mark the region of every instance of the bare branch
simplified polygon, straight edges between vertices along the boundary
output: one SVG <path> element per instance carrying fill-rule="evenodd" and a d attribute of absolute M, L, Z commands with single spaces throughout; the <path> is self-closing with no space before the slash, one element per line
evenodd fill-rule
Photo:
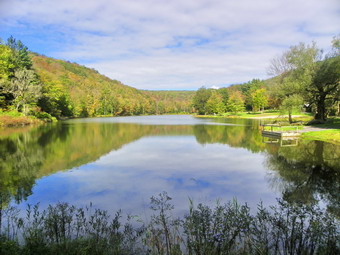
<path fill-rule="evenodd" d="M 293 69 L 292 65 L 288 62 L 287 57 L 287 52 L 285 52 L 281 55 L 279 55 L 272 59 L 270 63 L 270 65 L 267 70 L 267 74 L 273 76 L 281 75 L 282 74 L 290 71 Z"/>

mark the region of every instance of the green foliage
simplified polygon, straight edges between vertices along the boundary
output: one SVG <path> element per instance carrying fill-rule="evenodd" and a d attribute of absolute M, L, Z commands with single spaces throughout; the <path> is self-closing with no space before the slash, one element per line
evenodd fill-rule
<path fill-rule="evenodd" d="M 12 70 L 13 70 L 15 66 L 12 59 L 13 55 L 12 51 L 11 50 L 8 46 L 0 44 L 0 85 L 9 80 L 10 76 L 13 74 Z"/>
<path fill-rule="evenodd" d="M 62 86 L 45 85 L 42 90 L 42 95 L 39 99 L 38 104 L 44 111 L 48 112 L 52 115 L 56 117 L 67 116 L 73 116 L 73 108 L 69 98 L 68 94 Z"/>
<path fill-rule="evenodd" d="M 32 115 L 39 119 L 44 120 L 42 121 L 49 122 L 56 121 L 56 118 L 45 112 L 34 111 L 30 114 Z"/>
<path fill-rule="evenodd" d="M 100 74 L 96 71 L 77 64 L 36 55 L 33 58 L 34 67 L 39 76 L 43 86 L 43 94 L 39 101 L 38 105 L 45 111 L 56 117 L 69 116 L 83 117 L 94 116 L 110 116 L 125 115 L 156 114 L 186 112 L 191 112 L 190 102 L 194 92 L 184 91 L 141 91 L 131 87 L 124 85 L 118 81 L 112 80 Z"/>
<path fill-rule="evenodd" d="M 7 44 L 0 43 L 0 107 L 5 108 L 9 106 L 13 99 L 17 110 L 23 106 L 26 111 L 26 104 L 29 104 L 35 101 L 33 90 L 37 91 L 37 87 L 33 89 L 32 83 L 34 79 L 34 72 L 30 70 L 32 66 L 32 62 L 27 48 L 19 39 L 18 41 L 11 36 L 7 41 Z"/>
<path fill-rule="evenodd" d="M 227 111 L 229 112 L 236 113 L 241 112 L 245 110 L 244 101 L 244 100 L 240 91 L 234 91 L 230 94 L 227 106 Z"/>
<path fill-rule="evenodd" d="M 289 51 L 287 53 L 286 57 L 287 61 L 292 67 L 295 71 L 302 72 L 307 72 L 315 65 L 316 61 L 320 59 L 320 55 L 321 51 L 317 47 L 315 42 L 314 41 L 311 45 L 307 45 L 304 43 L 299 43 L 299 44 L 295 46 L 291 46 Z"/>
<path fill-rule="evenodd" d="M 206 110 L 206 105 L 212 93 L 210 89 L 206 89 L 205 87 L 200 87 L 202 88 L 198 89 L 193 99 L 193 105 L 196 110 L 198 113 L 199 114 L 204 115 L 208 113 L 207 108 Z"/>
<path fill-rule="evenodd" d="M 330 110 L 332 105 L 338 103 L 340 96 L 340 56 L 336 56 L 331 58 L 325 59 L 318 67 L 313 80 L 312 85 L 309 89 L 309 92 L 313 101 L 316 103 L 317 107 L 315 119 L 326 120 L 327 115 Z"/>
<path fill-rule="evenodd" d="M 209 114 L 218 114 L 220 115 L 224 113 L 226 108 L 224 103 L 223 102 L 223 98 L 217 91 L 213 91 L 206 104 L 206 113 Z"/>
<path fill-rule="evenodd" d="M 193 99 L 193 105 L 198 114 L 216 114 L 223 115 L 227 111 L 235 113 L 245 111 L 243 96 L 239 90 L 232 89 L 228 88 L 222 88 L 217 90 L 209 89 L 202 87 L 196 93 Z"/>
<path fill-rule="evenodd" d="M 333 37 L 332 44 L 332 50 L 327 57 L 330 58 L 328 57 L 333 57 L 340 56 L 340 35 Z"/>
<path fill-rule="evenodd" d="M 12 36 L 8 38 L 7 43 L 6 45 L 11 49 L 13 54 L 12 59 L 14 66 L 14 70 L 21 69 L 31 69 L 32 67 L 32 62 L 28 49 L 20 40 L 17 40 Z"/>
<path fill-rule="evenodd" d="M 158 106 L 158 113 L 192 113 L 192 99 L 195 94 L 195 91 L 143 91 L 149 98 L 154 100 Z M 151 105 L 150 106 L 147 101 L 146 103 L 142 105 L 144 111 L 150 109 Z M 162 108 L 159 107 L 160 103 L 164 107 Z M 156 110 L 157 113 L 157 107 Z"/>
<path fill-rule="evenodd" d="M 281 57 L 272 62 L 270 70 L 275 70 L 277 74 L 280 74 L 281 80 L 276 87 L 274 95 L 283 103 L 284 99 L 293 95 L 293 94 L 298 95 L 303 98 L 305 104 L 315 112 L 315 118 L 322 121 L 326 120 L 328 113 L 334 104 L 338 104 L 339 93 L 339 76 L 340 69 L 338 52 L 338 38 L 334 38 L 333 43 L 333 49 L 320 63 L 321 57 L 321 50 L 317 48 L 316 44 L 307 45 L 303 43 L 291 47 L 289 51 L 283 53 Z M 285 102 L 285 107 L 287 106 L 287 102 Z M 288 101 L 293 102 L 290 98 Z M 336 114 L 340 114 L 338 110 Z"/>
<path fill-rule="evenodd" d="M 303 99 L 300 95 L 296 94 L 286 97 L 282 102 L 281 107 L 281 111 L 283 112 L 287 112 L 289 116 L 289 122 L 292 123 L 292 114 L 294 110 L 301 111 L 301 110 L 303 103 Z"/>
<path fill-rule="evenodd" d="M 0 116 L 5 116 L 18 117 L 23 116 L 23 113 L 19 112 L 15 110 L 7 111 L 2 111 L 0 108 Z"/>
<path fill-rule="evenodd" d="M 222 97 L 222 101 L 225 107 L 227 105 L 229 98 L 229 93 L 227 88 L 221 88 L 217 90 L 218 94 Z"/>
<path fill-rule="evenodd" d="M 240 90 L 245 98 L 245 104 L 246 110 L 250 110 L 257 111 L 259 110 L 259 108 L 255 109 L 257 106 L 254 105 L 253 99 L 255 91 L 256 91 L 260 89 L 264 89 L 264 82 L 258 79 L 253 79 L 253 80 L 241 85 L 240 88 Z"/>
<path fill-rule="evenodd" d="M 0 108 L 10 108 L 13 103 L 17 109 L 26 113 L 31 112 L 28 108 L 33 104 L 37 104 L 41 109 L 36 108 L 38 112 L 43 111 L 57 118 L 68 117 L 73 117 L 106 116 L 174 113 L 192 113 L 191 100 L 194 92 L 184 91 L 164 91 L 160 92 L 152 91 L 140 91 L 134 88 L 124 85 L 118 81 L 110 79 L 100 74 L 96 70 L 87 68 L 78 64 L 60 60 L 44 57 L 34 53 L 29 53 L 27 47 L 23 45 L 21 41 L 10 37 L 6 44 L 0 42 Z M 32 66 L 39 79 L 33 82 L 32 75 L 33 75 Z M 37 88 L 30 85 L 41 83 L 41 94 L 38 86 Z M 22 72 L 27 72 L 24 80 Z M 24 87 L 29 89 L 25 91 Z"/>
<path fill-rule="evenodd" d="M 32 70 L 22 69 L 18 69 L 20 70 L 16 70 L 13 78 L 9 84 L 5 87 L 5 91 L 6 91 L 12 94 L 14 98 L 14 102 L 16 106 L 16 111 L 23 110 L 24 114 L 28 113 L 27 109 L 27 105 L 36 103 L 37 99 L 40 97 L 41 89 L 41 85 L 37 81 L 35 74 Z M 23 109 L 20 108 L 23 107 Z"/>
<path fill-rule="evenodd" d="M 268 105 L 268 98 L 266 94 L 266 90 L 264 88 L 260 88 L 258 89 L 257 89 L 251 93 L 251 97 L 252 107 L 253 111 L 258 111 L 262 109 Z"/>

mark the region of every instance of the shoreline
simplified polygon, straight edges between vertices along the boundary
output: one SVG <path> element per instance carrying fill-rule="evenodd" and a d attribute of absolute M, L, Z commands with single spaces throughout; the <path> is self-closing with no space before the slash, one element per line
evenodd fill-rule
<path fill-rule="evenodd" d="M 329 118 L 330 123 L 320 124 L 307 125 L 302 122 L 312 121 L 313 117 L 309 115 L 292 115 L 293 121 L 295 117 L 295 123 L 287 124 L 287 126 L 302 126 L 301 139 L 322 141 L 326 142 L 333 143 L 340 145 L 340 118 L 338 117 Z M 282 122 L 287 123 L 288 121 L 288 115 L 274 115 L 266 114 L 258 116 L 254 116 L 253 114 L 248 114 L 251 116 L 241 115 L 220 116 L 208 115 L 196 115 L 193 117 L 202 118 L 214 118 L 233 119 L 237 119 L 270 120 Z"/>
<path fill-rule="evenodd" d="M 302 132 L 301 139 L 316 140 L 340 144 L 340 117 L 330 118 L 334 123 L 329 123 L 314 125 L 306 125 L 302 123 L 311 120 L 313 116 L 305 115 L 292 115 L 296 122 L 291 124 L 286 125 L 293 126 L 302 126 L 304 131 Z M 0 115 L 0 129 L 7 129 L 25 127 L 40 125 L 49 122 L 37 118 L 33 116 L 20 116 Z M 216 118 L 233 119 L 240 118 L 238 119 L 269 120 L 273 120 L 278 121 L 287 122 L 288 115 L 273 115 L 268 114 L 256 116 L 250 114 L 250 116 L 240 115 L 242 116 L 235 115 L 225 116 L 203 115 L 190 115 L 196 118 Z M 114 117 L 119 117 L 117 116 L 111 116 Z"/>
<path fill-rule="evenodd" d="M 225 116 L 213 115 L 193 115 L 194 117 L 201 118 L 221 118 L 232 119 L 236 118 L 243 119 L 278 119 L 282 120 L 283 119 L 287 119 L 288 121 L 288 115 L 280 115 L 274 114 L 276 115 L 270 114 L 266 114 L 257 116 L 253 116 L 256 114 L 249 114 L 249 116 L 245 115 L 229 115 Z M 305 118 L 312 119 L 312 116 L 308 115 L 303 115 L 299 114 L 301 115 L 292 115 L 292 118 Z"/>

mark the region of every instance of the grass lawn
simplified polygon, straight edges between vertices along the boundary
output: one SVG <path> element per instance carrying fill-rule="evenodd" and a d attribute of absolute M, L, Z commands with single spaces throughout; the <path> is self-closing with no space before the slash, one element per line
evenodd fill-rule
<path fill-rule="evenodd" d="M 307 132 L 302 134 L 302 138 L 304 139 L 313 140 L 317 140 L 321 141 L 332 142 L 340 145 L 340 129 L 334 129 L 330 130 L 318 131 Z"/>
<path fill-rule="evenodd" d="M 299 125 L 301 126 L 272 126 L 274 127 L 268 126 L 264 126 L 264 130 L 267 131 L 281 132 L 282 131 L 295 131 L 303 129 L 303 126 Z"/>
<path fill-rule="evenodd" d="M 311 121 L 314 117 L 310 114 L 302 113 L 294 113 L 300 117 L 293 117 L 293 121 L 296 123 L 289 124 L 288 117 L 280 115 L 279 111 L 270 111 L 262 113 L 248 113 L 244 112 L 233 115 L 226 115 L 222 116 L 212 115 L 199 115 L 195 117 L 208 118 L 236 118 L 269 119 L 268 123 L 275 123 L 279 125 L 277 127 L 273 126 L 273 131 L 295 131 L 296 129 L 301 130 L 307 122 Z M 340 144 L 340 117 L 333 117 L 328 119 L 326 123 L 322 124 L 314 124 L 309 126 L 312 127 L 319 128 L 324 130 L 317 131 L 313 131 L 302 133 L 302 139 L 325 141 Z M 271 126 L 266 126 L 264 130 L 269 131 L 271 130 Z"/>
<path fill-rule="evenodd" d="M 336 129 L 340 129 L 340 117 L 333 117 L 329 118 L 326 122 L 327 123 L 321 124 L 313 124 L 310 126 L 321 128 L 327 128 Z"/>
<path fill-rule="evenodd" d="M 334 142 L 338 144 L 340 144 L 340 118 L 339 117 L 335 117 L 328 119 L 326 123 L 322 124 L 315 124 L 310 126 L 323 129 L 324 128 L 325 130 L 318 131 L 314 131 L 303 133 L 302 136 L 304 139 L 315 140 Z"/>

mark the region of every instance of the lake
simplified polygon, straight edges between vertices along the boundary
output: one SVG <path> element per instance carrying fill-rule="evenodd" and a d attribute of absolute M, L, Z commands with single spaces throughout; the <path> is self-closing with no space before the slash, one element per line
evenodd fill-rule
<path fill-rule="evenodd" d="M 187 115 L 165 115 L 163 116 L 146 116 L 76 119 L 35 127 L 16 128 L 0 130 L 0 191 L 3 205 L 17 204 L 19 208 L 25 208 L 27 204 L 39 203 L 42 208 L 58 202 L 67 202 L 77 206 L 85 206 L 93 202 L 95 207 L 112 211 L 122 209 L 124 213 L 143 215 L 147 215 L 150 197 L 165 191 L 172 197 L 178 215 L 187 210 L 190 197 L 196 204 L 201 202 L 213 206 L 217 200 L 228 201 L 235 198 L 242 203 L 246 202 L 254 209 L 261 200 L 265 206 L 276 204 L 276 198 L 282 198 L 290 202 L 314 203 L 318 202 L 339 216 L 340 164 L 340 146 L 326 142 L 301 140 L 291 141 L 271 141 L 262 137 L 259 127 L 260 120 L 194 118 Z"/>

